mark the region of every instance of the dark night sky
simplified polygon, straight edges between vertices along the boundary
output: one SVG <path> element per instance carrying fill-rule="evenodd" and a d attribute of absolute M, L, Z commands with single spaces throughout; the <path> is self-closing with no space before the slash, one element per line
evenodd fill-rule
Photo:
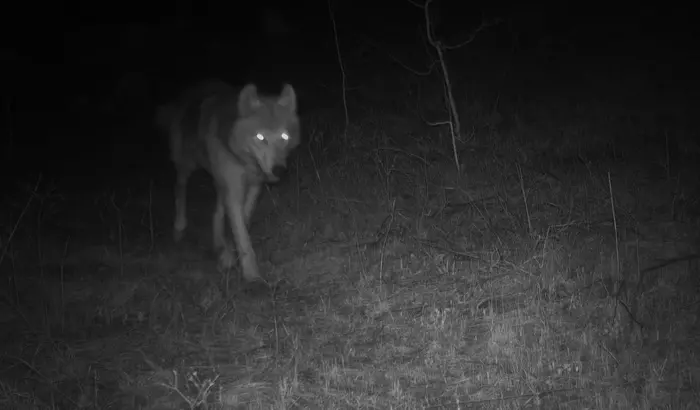
<path fill-rule="evenodd" d="M 265 1 L 262 8 L 245 8 L 237 2 L 175 2 L 164 3 L 92 2 L 52 3 L 41 6 L 42 13 L 37 13 L 33 4 L 25 4 L 13 13 L 5 13 L 3 58 L 13 74 L 4 77 L 5 105 L 13 105 L 15 127 L 54 143 L 55 135 L 66 134 L 73 123 L 92 128 L 104 127 L 104 120 L 85 112 L 66 111 L 76 99 L 86 95 L 91 104 L 111 93 L 127 73 L 136 73 L 147 86 L 147 98 L 129 103 L 131 118 L 151 116 L 153 105 L 168 97 L 184 84 L 207 77 L 220 77 L 237 84 L 252 81 L 277 87 L 282 81 L 294 82 L 303 97 L 307 84 L 339 82 L 339 72 L 327 2 L 289 3 L 273 4 Z M 431 7 L 438 36 L 447 43 L 459 43 L 483 21 L 501 21 L 483 32 L 468 47 L 450 54 L 450 62 L 457 73 L 476 66 L 476 62 L 513 58 L 533 61 L 529 70 L 550 69 L 557 76 L 587 75 L 592 64 L 621 78 L 640 74 L 686 93 L 696 87 L 696 28 L 688 9 L 636 5 L 616 11 L 585 3 L 508 6 L 504 3 L 436 0 Z M 422 10 L 405 0 L 367 1 L 333 1 L 341 48 L 349 66 L 354 63 L 363 67 L 352 73 L 380 76 L 384 69 L 379 58 L 360 61 L 361 49 L 371 49 L 386 63 L 388 53 L 412 65 L 426 64 Z M 361 84 L 364 78 L 358 74 L 351 80 Z"/>
<path fill-rule="evenodd" d="M 22 24 L 6 24 L 7 36 L 23 61 L 48 65 L 82 63 L 97 55 L 103 60 L 113 59 L 109 64 L 114 71 L 132 65 L 168 66 L 179 55 L 188 55 L 195 59 L 215 42 L 233 59 L 246 60 L 236 66 L 247 65 L 252 61 L 271 70 L 284 71 L 288 65 L 297 66 L 306 63 L 311 66 L 334 62 L 332 36 L 327 2 L 307 2 L 302 9 L 297 3 L 265 4 L 268 13 L 262 8 L 243 8 L 239 3 L 223 1 L 152 3 L 146 8 L 142 2 L 84 2 L 54 3 L 42 6 L 44 13 L 38 14 L 26 4 L 14 19 Z M 545 38 L 581 55 L 632 55 L 654 59 L 688 53 L 692 46 L 694 24 L 690 20 L 690 14 L 683 8 L 662 10 L 639 5 L 616 11 L 583 3 L 573 4 L 524 5 L 517 7 L 504 6 L 505 2 L 468 3 L 437 0 L 432 7 L 437 33 L 454 42 L 461 40 L 483 19 L 501 18 L 502 23 L 481 35 L 477 46 L 494 51 L 506 47 L 517 37 L 520 48 L 535 47 Z M 381 43 L 410 46 L 416 43 L 423 12 L 405 0 L 387 0 L 380 3 L 373 1 L 335 1 L 333 5 L 342 41 L 354 36 L 365 36 Z M 267 30 L 265 21 L 284 23 L 279 32 Z"/>

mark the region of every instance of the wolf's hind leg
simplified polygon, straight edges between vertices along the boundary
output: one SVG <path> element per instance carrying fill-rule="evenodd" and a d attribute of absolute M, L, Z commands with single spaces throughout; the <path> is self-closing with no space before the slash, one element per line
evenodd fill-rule
<path fill-rule="evenodd" d="M 232 245 L 225 239 L 225 223 L 227 206 L 226 199 L 229 194 L 227 189 L 217 187 L 217 198 L 215 211 L 212 218 L 213 234 L 213 243 L 215 252 L 219 254 L 217 267 L 219 271 L 224 272 L 234 267 L 237 261 L 236 255 Z"/>
<path fill-rule="evenodd" d="M 175 191 L 175 218 L 173 235 L 175 242 L 179 242 L 182 238 L 185 230 L 187 226 L 186 207 L 187 183 L 192 172 L 192 168 L 187 166 L 177 166 L 177 173 Z"/>
<path fill-rule="evenodd" d="M 218 252 L 227 247 L 224 231 L 225 219 L 225 211 L 224 196 L 217 191 L 217 196 L 215 210 L 213 214 L 212 221 L 213 244 L 214 250 Z"/>

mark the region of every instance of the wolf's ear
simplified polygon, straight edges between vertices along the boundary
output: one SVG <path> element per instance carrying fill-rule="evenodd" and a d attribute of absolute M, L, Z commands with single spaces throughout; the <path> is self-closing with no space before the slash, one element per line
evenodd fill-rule
<path fill-rule="evenodd" d="M 294 113 L 296 112 L 297 103 L 296 98 L 296 94 L 293 88 L 290 84 L 285 84 L 279 99 L 278 100 L 278 104 L 288 110 L 289 112 Z"/>
<path fill-rule="evenodd" d="M 261 106 L 261 102 L 258 95 L 257 87 L 252 83 L 245 86 L 241 91 L 239 95 L 238 102 L 238 109 L 240 114 L 244 116 L 249 114 L 251 111 L 255 111 Z"/>

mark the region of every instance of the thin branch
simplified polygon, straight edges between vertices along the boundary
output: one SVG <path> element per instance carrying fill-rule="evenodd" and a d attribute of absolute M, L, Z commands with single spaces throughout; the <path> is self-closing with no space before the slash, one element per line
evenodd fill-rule
<path fill-rule="evenodd" d="M 337 55 L 342 77 L 342 94 L 345 118 L 345 132 L 347 132 L 349 125 L 349 116 L 347 102 L 347 91 L 346 82 L 347 84 L 346 74 L 339 45 L 336 22 L 331 4 L 331 0 L 327 0 L 328 8 L 330 17 L 332 24 L 335 43 L 336 47 Z"/>
<path fill-rule="evenodd" d="M 499 19 L 495 19 L 489 22 L 483 20 L 479 27 L 476 28 L 469 36 L 466 40 L 462 42 L 455 45 L 442 45 L 444 50 L 452 50 L 457 49 L 473 42 L 478 34 L 485 29 L 500 23 L 503 20 Z"/>
<path fill-rule="evenodd" d="M 393 61 L 408 71 L 417 76 L 426 76 L 431 75 L 433 71 L 437 64 L 437 61 L 434 60 L 428 67 L 427 71 L 420 71 L 409 66 L 393 55 L 374 41 L 365 35 L 361 36 L 362 40 L 369 44 L 371 46 L 381 51 L 385 54 Z"/>

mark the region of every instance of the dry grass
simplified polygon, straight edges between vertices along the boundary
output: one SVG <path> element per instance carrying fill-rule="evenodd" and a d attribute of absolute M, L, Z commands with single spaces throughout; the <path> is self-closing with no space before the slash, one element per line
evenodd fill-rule
<path fill-rule="evenodd" d="M 0 376 L 0 408 L 59 408 L 401 409 L 454 408 L 690 409 L 700 407 L 699 385 L 697 215 L 690 213 L 698 195 L 685 189 L 689 172 L 673 178 L 627 160 L 601 157 L 588 162 L 577 143 L 566 142 L 593 131 L 574 124 L 562 131 L 558 147 L 533 138 L 537 125 L 521 123 L 497 135 L 494 127 L 483 139 L 490 142 L 463 152 L 463 174 L 457 176 L 449 156 L 436 149 L 435 138 L 413 133 L 411 145 L 398 145 L 385 132 L 391 126 L 369 120 L 348 130 L 342 151 L 322 137 L 320 124 L 288 183 L 271 189 L 259 210 L 253 232 L 271 290 L 262 292 L 239 283 L 237 271 L 225 276 L 215 273 L 213 257 L 202 250 L 208 241 L 211 187 L 204 182 L 201 205 L 193 204 L 190 244 L 177 248 L 170 244 L 171 202 L 167 187 L 132 185 L 132 192 L 108 191 L 83 203 L 35 192 L 22 220 L 18 218 L 26 202 L 12 204 L 2 233 L 4 285 L 2 369 Z"/>

